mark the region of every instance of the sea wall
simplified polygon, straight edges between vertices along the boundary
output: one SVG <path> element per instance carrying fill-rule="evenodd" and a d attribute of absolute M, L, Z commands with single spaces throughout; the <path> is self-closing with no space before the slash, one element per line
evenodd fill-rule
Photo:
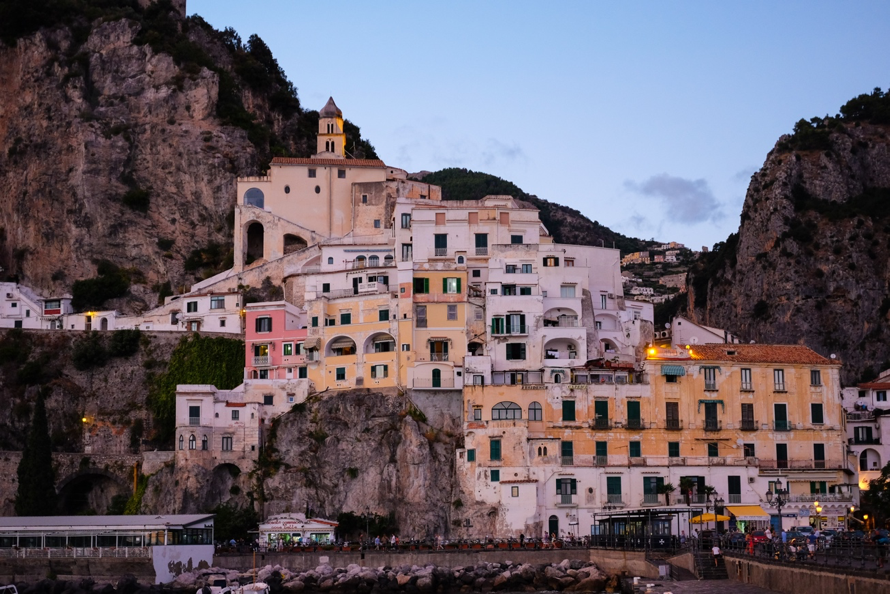
<path fill-rule="evenodd" d="M 890 594 L 890 580 L 877 578 L 854 572 L 848 573 L 821 571 L 812 566 L 799 567 L 762 563 L 752 560 L 727 556 L 725 562 L 730 579 L 785 594 L 796 594 L 803 591 L 809 594 L 834 594 L 841 592 L 848 594 Z"/>

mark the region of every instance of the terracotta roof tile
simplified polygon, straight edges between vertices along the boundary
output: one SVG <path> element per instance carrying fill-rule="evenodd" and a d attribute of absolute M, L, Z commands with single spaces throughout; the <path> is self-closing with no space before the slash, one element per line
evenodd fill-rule
<path fill-rule="evenodd" d="M 381 160 L 373 159 L 341 159 L 319 158 L 303 158 L 281 157 L 275 157 L 272 161 L 272 165 L 308 165 L 327 166 L 350 167 L 386 167 L 385 163 Z"/>
<path fill-rule="evenodd" d="M 886 390 L 890 390 L 890 383 L 882 382 L 871 382 L 867 383 L 858 384 L 858 388 L 863 389 Z"/>
<path fill-rule="evenodd" d="M 739 344 L 703 344 L 701 345 L 693 345 L 691 349 L 693 360 L 710 361 L 720 361 L 746 363 L 772 363 L 814 365 L 841 365 L 839 361 L 825 358 L 806 346 L 800 345 Z"/>

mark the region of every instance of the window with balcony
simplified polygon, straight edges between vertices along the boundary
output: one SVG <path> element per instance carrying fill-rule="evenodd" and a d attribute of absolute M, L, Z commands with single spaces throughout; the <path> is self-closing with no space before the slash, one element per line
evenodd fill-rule
<path fill-rule="evenodd" d="M 679 402 L 665 402 L 666 429 L 671 430 L 681 430 L 681 422 L 679 416 Z"/>
<path fill-rule="evenodd" d="M 606 400 L 596 400 L 594 404 L 594 429 L 610 429 L 609 412 L 609 402 Z"/>
<path fill-rule="evenodd" d="M 200 406 L 189 406 L 189 426 L 197 426 L 201 424 L 200 421 L 201 412 L 200 411 Z"/>
<path fill-rule="evenodd" d="M 704 421 L 704 429 L 707 431 L 717 431 L 721 429 L 721 425 L 718 416 L 718 402 L 704 402 L 704 409 L 705 416 Z"/>
<path fill-rule="evenodd" d="M 571 478 L 560 478 L 556 480 L 556 493 L 559 498 L 559 504 L 569 505 L 573 503 L 573 495 L 577 494 L 577 479 Z"/>
<path fill-rule="evenodd" d="M 507 326 L 506 330 L 508 334 L 524 334 L 527 332 L 526 323 L 526 318 L 525 314 L 510 314 L 506 316 Z"/>
<path fill-rule="evenodd" d="M 680 457 L 680 442 L 668 442 L 668 456 L 672 458 Z"/>
<path fill-rule="evenodd" d="M 443 293 L 448 294 L 461 294 L 461 278 L 443 278 Z"/>
<path fill-rule="evenodd" d="M 783 403 L 776 403 L 774 406 L 774 429 L 777 431 L 787 431 L 791 429 L 791 426 L 787 414 L 787 404 Z"/>
<path fill-rule="evenodd" d="M 268 316 L 263 316 L 261 317 L 257 317 L 255 321 L 255 331 L 258 333 L 267 333 L 272 331 L 272 318 Z"/>
<path fill-rule="evenodd" d="M 607 484 L 607 502 L 610 504 L 623 504 L 622 491 L 622 478 L 619 476 L 613 477 L 611 476 L 606 478 Z"/>
<path fill-rule="evenodd" d="M 821 469 L 826 467 L 825 448 L 825 444 L 821 443 L 814 443 L 813 446 L 814 464 L 814 468 Z"/>
<path fill-rule="evenodd" d="M 382 364 L 377 365 L 373 365 L 371 368 L 371 379 L 382 379 L 388 377 L 388 365 Z"/>
<path fill-rule="evenodd" d="M 240 420 L 240 411 L 238 410 L 232 410 L 231 413 L 231 420 L 236 421 Z"/>
<path fill-rule="evenodd" d="M 710 391 L 717 390 L 717 383 L 716 379 L 717 367 L 704 367 L 702 371 L 703 371 L 704 380 L 705 384 L 705 390 Z"/>
<path fill-rule="evenodd" d="M 597 466 L 606 466 L 608 459 L 608 442 L 604 441 L 596 441 L 595 444 L 595 462 Z"/>
<path fill-rule="evenodd" d="M 190 301 L 186 303 L 186 309 L 187 313 L 196 313 L 198 310 L 198 302 L 196 301 Z"/>
<path fill-rule="evenodd" d="M 210 298 L 210 309 L 225 309 L 225 297 L 221 296 L 215 296 Z"/>
<path fill-rule="evenodd" d="M 434 242 L 435 256 L 447 256 L 447 247 L 448 247 L 447 243 L 448 234 L 434 234 Z"/>
<path fill-rule="evenodd" d="M 475 233 L 475 248 L 477 256 L 484 256 L 488 255 L 488 234 L 484 233 Z"/>
<path fill-rule="evenodd" d="M 741 503 L 741 476 L 735 475 L 727 476 L 728 481 L 727 485 L 728 503 L 735 504 Z"/>
<path fill-rule="evenodd" d="M 501 461 L 501 439 L 490 439 L 490 461 Z"/>
<path fill-rule="evenodd" d="M 785 392 L 785 377 L 783 369 L 774 369 L 774 391 L 781 392 Z"/>
<path fill-rule="evenodd" d="M 562 421 L 576 421 L 576 415 L 575 400 L 562 400 Z"/>
<path fill-rule="evenodd" d="M 402 213 L 401 216 L 401 229 L 411 229 L 411 213 Z"/>
<path fill-rule="evenodd" d="M 570 466 L 574 464 L 573 455 L 573 441 L 561 441 L 561 461 L 562 465 L 566 465 Z"/>
<path fill-rule="evenodd" d="M 641 441 L 629 441 L 629 456 L 632 458 L 637 458 L 641 457 Z"/>
<path fill-rule="evenodd" d="M 529 406 L 528 413 L 528 421 L 542 421 L 542 407 L 540 403 L 536 402 L 532 402 Z"/>
<path fill-rule="evenodd" d="M 533 271 L 532 264 L 530 263 L 523 263 L 525 264 L 521 264 L 521 273 L 526 274 L 532 274 L 532 269 Z"/>
<path fill-rule="evenodd" d="M 416 294 L 429 294 L 429 278 L 419 277 L 415 277 L 413 280 L 413 292 Z"/>
<path fill-rule="evenodd" d="M 415 324 L 416 328 L 427 328 L 427 307 L 424 305 L 416 305 L 415 308 Z"/>
<path fill-rule="evenodd" d="M 449 361 L 449 342 L 446 340 L 430 340 L 429 344 L 430 352 L 430 361 Z"/>
<path fill-rule="evenodd" d="M 575 298 L 576 293 L 576 289 L 575 285 L 562 285 L 560 288 L 560 298 Z"/>
<path fill-rule="evenodd" d="M 491 420 L 522 420 L 522 409 L 516 403 L 510 402 L 499 402 L 492 407 L 491 416 Z"/>
<path fill-rule="evenodd" d="M 233 451 L 233 436 L 223 436 L 221 440 L 221 447 L 222 451 Z"/>
<path fill-rule="evenodd" d="M 811 386 L 822 386 L 821 375 L 821 370 L 810 370 Z"/>
<path fill-rule="evenodd" d="M 820 425 L 824 423 L 823 406 L 821 403 L 811 403 L 811 420 L 812 424 L 820 424 Z"/>
<path fill-rule="evenodd" d="M 510 343 L 506 345 L 506 360 L 526 360 L 526 347 L 525 343 Z"/>
<path fill-rule="evenodd" d="M 643 478 L 643 503 L 651 505 L 660 503 L 663 499 L 659 493 L 664 484 L 664 478 L 657 476 L 648 476 Z"/>

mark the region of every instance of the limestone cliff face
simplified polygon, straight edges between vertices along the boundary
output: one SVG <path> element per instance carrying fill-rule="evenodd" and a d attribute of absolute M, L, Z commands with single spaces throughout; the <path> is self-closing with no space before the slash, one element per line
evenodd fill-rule
<path fill-rule="evenodd" d="M 203 67 L 180 68 L 170 55 L 153 51 L 149 43 L 136 43 L 142 24 L 128 19 L 92 23 L 85 41 L 66 27 L 47 28 L 19 40 L 14 47 L 0 45 L 0 268 L 41 292 L 68 293 L 74 280 L 96 276 L 96 261 L 104 259 L 137 271 L 130 301 L 117 305 L 128 311 L 157 303 L 152 285 L 169 281 L 174 288 L 194 282 L 195 276 L 182 269 L 189 252 L 215 242 L 229 248 L 232 234 L 228 219 L 234 205 L 236 175 L 257 175 L 268 157 L 269 139 L 251 142 L 245 129 L 222 125 L 217 110 L 220 97 L 220 74 Z M 206 23 L 196 24 L 171 13 L 174 25 L 238 85 L 239 98 L 246 108 L 289 152 L 303 156 L 311 149 L 302 130 L 308 115 L 290 102 L 289 117 L 272 108 L 269 96 L 241 84 L 233 69 L 232 51 Z M 151 192 L 146 213 L 124 205 L 121 198 L 133 189 Z"/>
<path fill-rule="evenodd" d="M 737 235 L 732 235 L 721 250 L 705 259 L 691 274 L 689 305 L 698 321 L 725 328 L 751 341 L 782 343 L 804 343 L 824 355 L 835 354 L 844 362 L 843 381 L 850 382 L 873 373 L 890 358 L 890 329 L 887 322 L 890 244 L 890 143 L 887 126 L 856 122 L 835 126 L 821 150 L 788 150 L 788 137 L 783 137 L 750 182 Z"/>

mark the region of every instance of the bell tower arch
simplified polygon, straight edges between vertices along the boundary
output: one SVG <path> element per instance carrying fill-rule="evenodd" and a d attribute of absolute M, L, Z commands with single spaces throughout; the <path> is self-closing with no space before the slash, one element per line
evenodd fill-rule
<path fill-rule="evenodd" d="M 346 136 L 344 130 L 342 112 L 336 105 L 332 96 L 319 112 L 319 129 L 317 137 L 317 156 L 328 158 L 345 158 L 345 148 Z"/>

